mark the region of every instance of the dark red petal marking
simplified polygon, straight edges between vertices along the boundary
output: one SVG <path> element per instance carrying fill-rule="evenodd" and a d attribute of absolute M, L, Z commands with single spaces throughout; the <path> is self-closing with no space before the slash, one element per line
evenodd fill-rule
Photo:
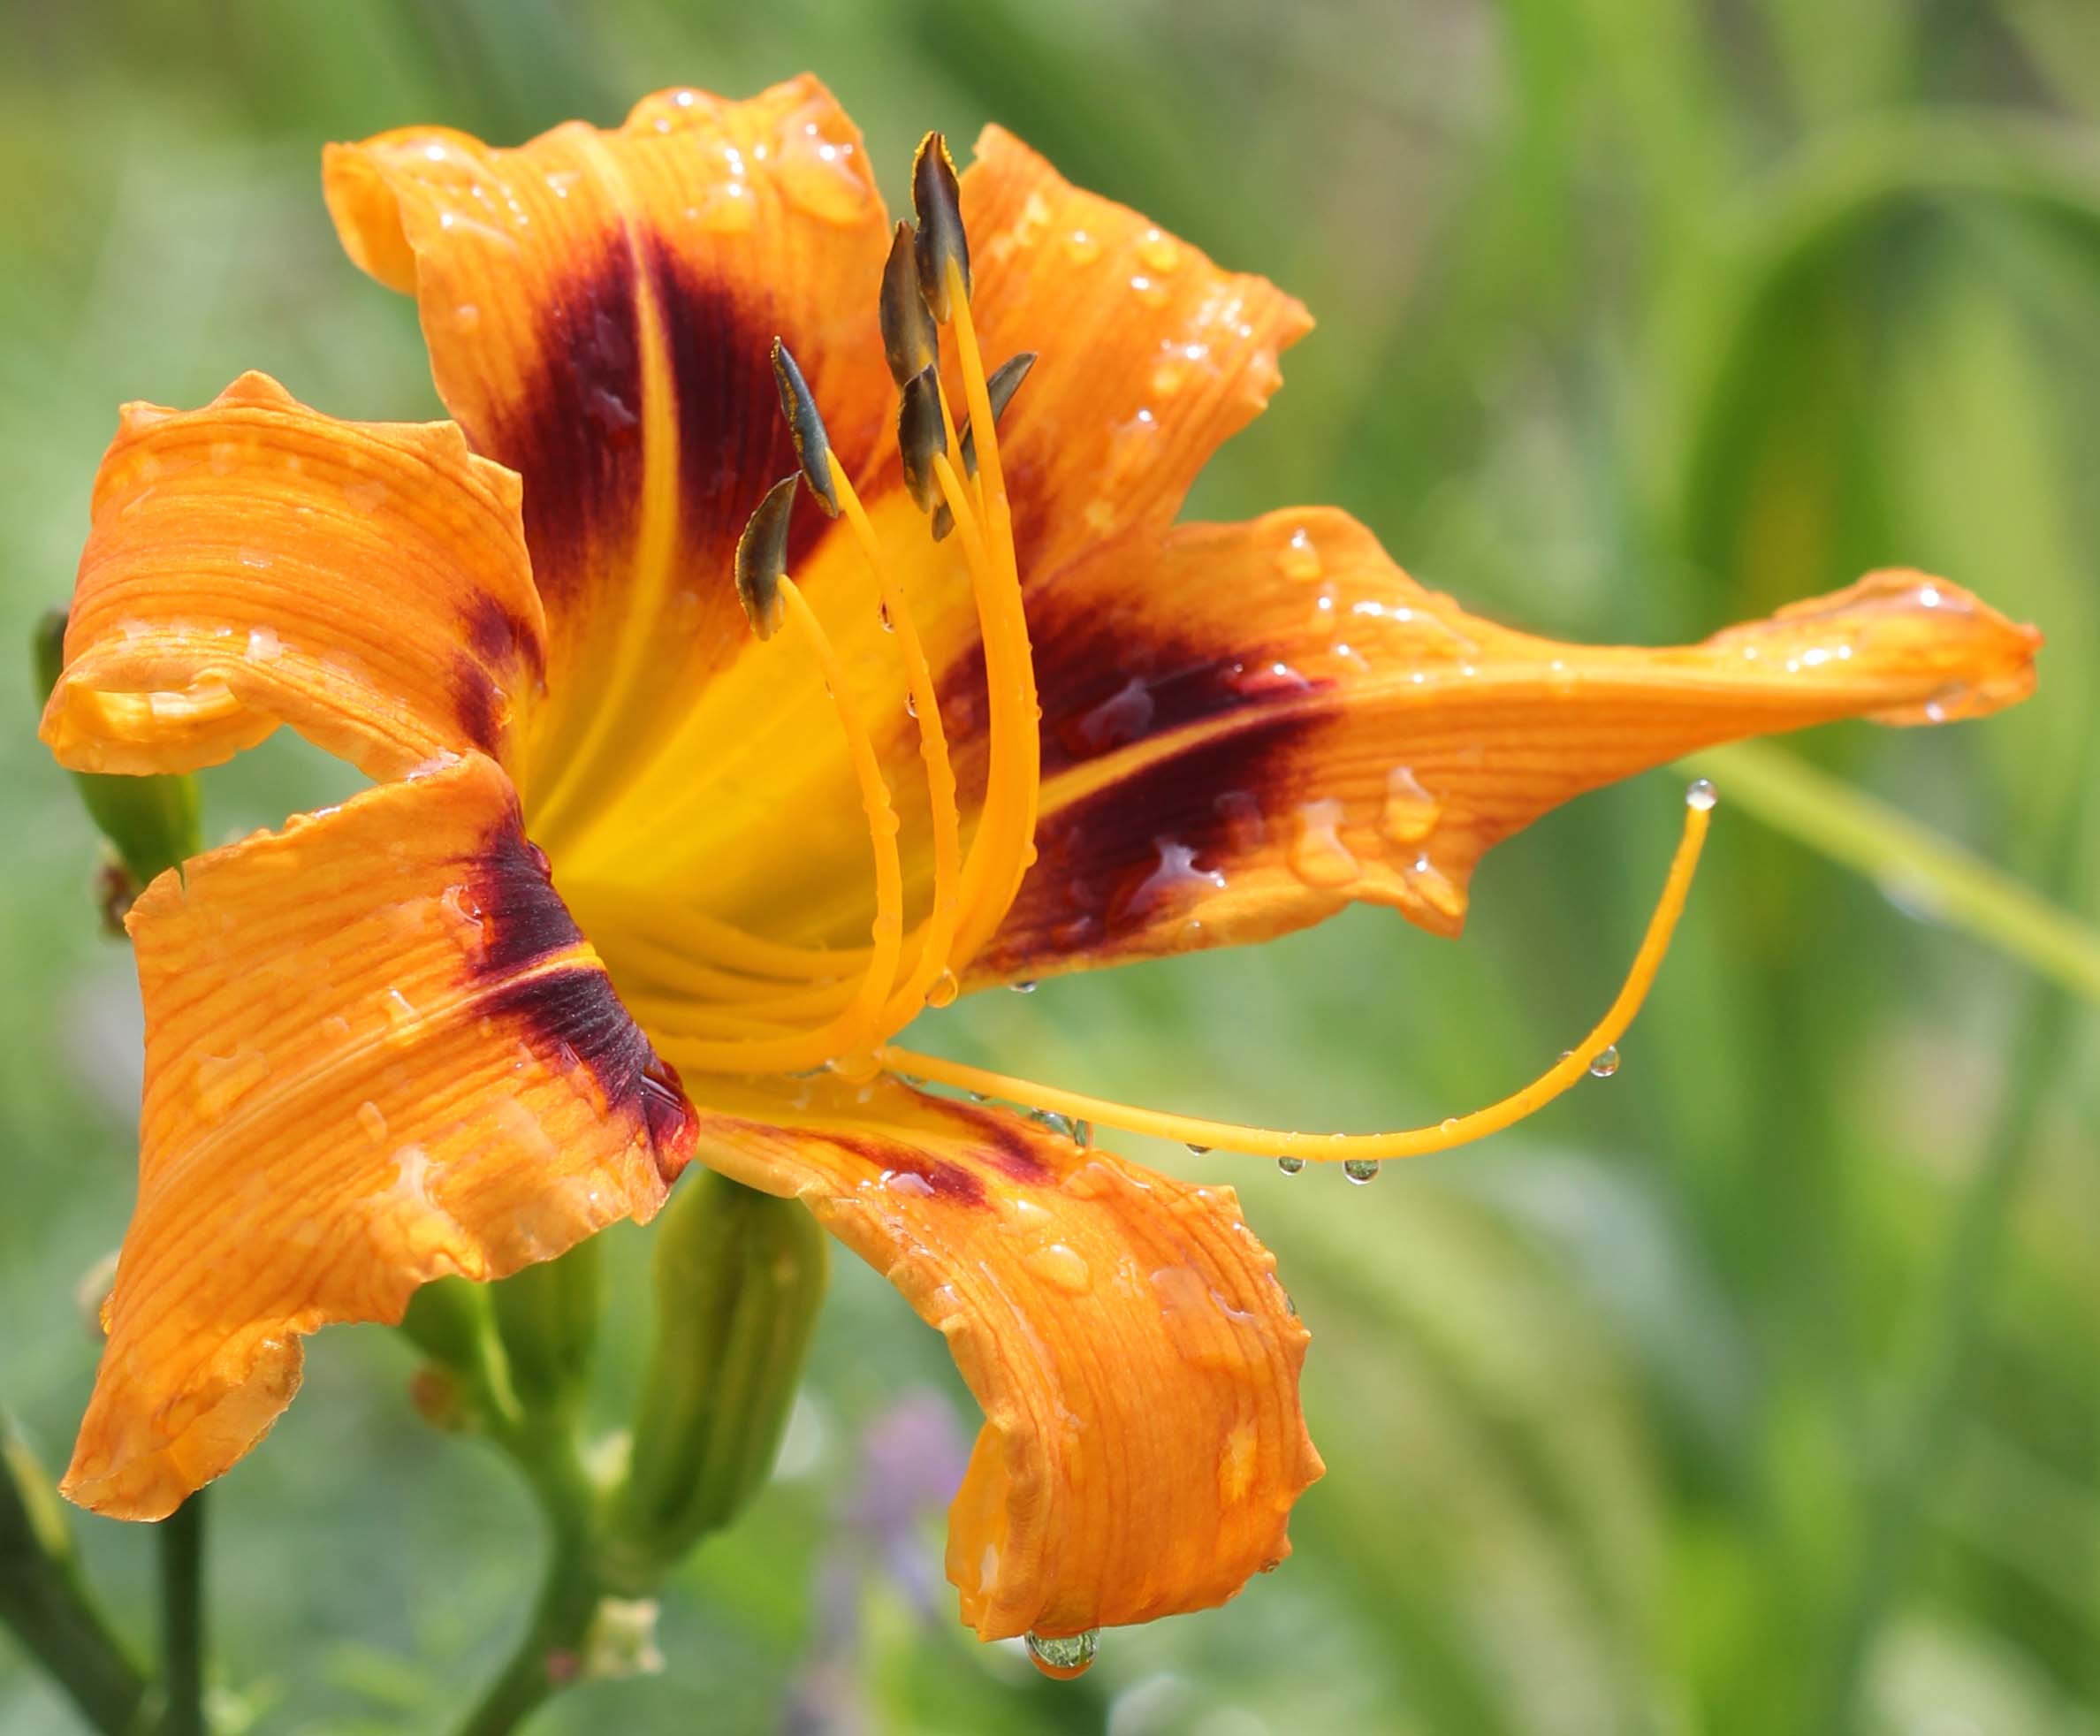
<path fill-rule="evenodd" d="M 648 1134 L 658 1168 L 667 1181 L 681 1169 L 693 1147 L 697 1123 L 675 1069 L 659 1056 L 619 999 L 602 964 L 584 956 L 574 964 L 534 968 L 582 947 L 585 938 L 552 883 L 546 855 L 526 837 L 514 803 L 510 813 L 487 833 L 467 879 L 453 901 L 457 916 L 479 925 L 481 941 L 469 966 L 476 982 L 491 985 L 480 1003 L 492 1018 L 515 1020 L 524 1027 L 531 1047 L 563 1066 L 581 1064 L 594 1076 L 609 1114 L 631 1113 Z"/>
<path fill-rule="evenodd" d="M 681 1169 L 689 1156 L 696 1121 L 684 1102 L 675 1073 L 663 1062 L 619 1000 L 602 966 L 581 964 L 540 971 L 492 989 L 483 1004 L 490 1016 L 522 1024 L 535 1050 L 585 1066 L 597 1083 L 609 1112 L 632 1111 L 650 1135 L 658 1168 L 667 1179 Z"/>
<path fill-rule="evenodd" d="M 576 270 L 566 292 L 552 305 L 536 375 L 506 409 L 497 425 L 468 429 L 478 449 L 518 471 L 524 480 L 524 527 L 536 578 L 550 611 L 573 605 L 590 570 L 592 552 L 625 547 L 641 498 L 643 457 L 640 423 L 643 390 L 632 255 L 622 238 Z"/>
<path fill-rule="evenodd" d="M 1050 954 L 1113 950 L 1118 940 L 1154 925 L 1174 900 L 1215 889 L 1224 864 L 1244 856 L 1249 834 L 1260 835 L 1263 811 L 1287 808 L 1294 797 L 1287 784 L 1294 765 L 1304 764 L 1304 738 L 1328 720 L 1296 715 L 1258 720 L 1132 773 L 1068 806 L 1045 811 L 1038 834 L 1039 859 L 1025 878 L 1014 907 L 977 963 L 993 973 Z"/>

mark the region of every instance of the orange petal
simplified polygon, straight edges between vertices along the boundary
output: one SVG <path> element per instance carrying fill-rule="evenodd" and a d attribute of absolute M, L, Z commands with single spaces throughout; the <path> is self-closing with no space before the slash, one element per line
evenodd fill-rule
<path fill-rule="evenodd" d="M 398 1321 L 415 1287 L 447 1273 L 486 1280 L 558 1254 L 617 1217 L 651 1217 L 692 1145 L 691 1113 L 547 882 L 544 860 L 524 837 L 512 787 L 493 763 L 476 755 L 212 852 L 153 882 L 129 915 L 148 1024 L 140 1190 L 107 1316 L 110 1336 L 65 1489 L 80 1504 L 120 1517 L 158 1518 L 236 1461 L 266 1432 L 298 1388 L 301 1335 L 336 1321 Z"/>
<path fill-rule="evenodd" d="M 1281 381 L 1277 355 L 1312 326 L 1305 307 L 1261 277 L 1222 271 L 1196 247 L 1163 232 L 1136 211 L 1069 184 L 1046 160 L 1000 126 L 983 132 L 960 184 L 976 284 L 970 303 L 990 367 L 1022 350 L 1039 355 L 1001 428 L 1001 447 L 1014 504 L 1019 569 L 1031 586 L 1105 538 L 1143 525 L 1163 531 L 1210 454 L 1261 410 Z"/>
<path fill-rule="evenodd" d="M 842 453 L 871 452 L 892 401 L 876 321 L 877 285 L 889 230 L 856 131 L 818 82 L 805 76 L 740 103 L 684 89 L 646 98 L 614 132 L 571 122 L 513 150 L 438 128 L 407 128 L 327 152 L 323 188 L 346 248 L 380 281 L 416 294 L 439 393 L 477 446 L 524 476 L 526 533 L 551 624 L 548 704 L 535 718 L 531 794 L 536 823 L 559 829 L 600 801 L 704 674 L 734 658 L 749 640 L 730 581 L 734 542 L 766 487 L 796 466 L 771 370 L 770 344 L 779 335 L 795 350 Z"/>
<path fill-rule="evenodd" d="M 1331 510 L 1293 510 L 1237 526 L 1185 525 L 1158 544 L 1131 538 L 1031 598 L 1044 712 L 1045 788 L 1038 861 L 1001 932 L 977 963 L 979 981 L 1265 938 L 1319 920 L 1354 899 L 1389 903 L 1432 931 L 1458 932 L 1472 865 L 1488 848 L 1565 799 L 1711 743 L 1853 716 L 1908 723 L 1982 714 L 2027 695 L 2038 637 L 1953 586 L 1914 573 L 1885 572 L 1688 647 L 1660 650 L 1567 645 L 1518 633 L 1475 617 L 1406 578 L 1359 524 Z"/>
<path fill-rule="evenodd" d="M 79 770 L 130 773 L 185 771 L 221 762 L 285 723 L 377 778 L 396 777 L 441 752 L 475 750 L 511 761 L 514 717 L 537 678 L 544 628 L 520 528 L 517 477 L 469 453 L 453 424 L 362 424 L 334 421 L 299 403 L 267 376 L 249 373 L 196 412 L 131 404 L 101 467 L 65 642 L 66 667 L 47 705 L 42 734 L 62 762 Z"/>
<path fill-rule="evenodd" d="M 1274 1275 L 1274 1260 L 1243 1223 L 1230 1188 L 1194 1186 L 1145 1170 L 1008 1112 L 927 1097 L 886 1078 L 860 1088 L 823 1077 L 772 1091 L 711 1080 L 696 1155 L 747 1185 L 804 1199 L 833 1233 L 895 1283 L 923 1318 L 940 1330 L 987 1419 L 951 1513 L 947 1563 L 965 1620 L 987 1640 L 1034 1631 L 1054 1637 L 1215 1605 L 1286 1554 L 1289 1509 L 1323 1468 L 1304 1429 L 1297 1385 L 1307 1337 Z"/>

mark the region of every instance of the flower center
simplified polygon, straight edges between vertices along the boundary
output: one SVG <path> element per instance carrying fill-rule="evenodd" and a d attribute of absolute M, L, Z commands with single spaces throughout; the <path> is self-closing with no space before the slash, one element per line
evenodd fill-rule
<path fill-rule="evenodd" d="M 985 655 L 990 761 L 982 812 L 964 855 L 955 780 L 932 673 L 912 611 L 791 353 L 776 340 L 774 368 L 803 468 L 771 490 L 739 542 L 736 582 L 758 637 L 786 628 L 812 659 L 827 687 L 869 826 L 876 888 L 871 943 L 866 949 L 792 948 L 760 940 L 728 925 L 702 921 L 696 939 L 722 970 L 701 966 L 707 1007 L 677 1021 L 708 1032 L 680 1041 L 681 1064 L 725 1072 L 785 1072 L 828 1065 L 853 1077 L 873 1076 L 878 1047 L 928 1005 L 947 1006 L 960 990 L 957 972 L 999 927 L 1032 862 L 1040 780 L 1037 691 L 995 423 L 1034 357 L 1016 357 L 988 375 L 970 311 L 970 270 L 953 168 L 939 135 L 928 135 L 913 168 L 918 230 L 900 224 L 881 291 L 885 347 L 902 393 L 898 431 L 907 486 L 939 538 L 954 532 L 963 552 Z M 907 936 L 896 813 L 874 742 L 826 629 L 785 568 L 788 518 L 803 484 L 831 515 L 843 516 L 870 571 L 901 660 L 926 775 L 934 845 L 933 894 L 927 917 Z M 953 329 L 967 422 L 961 428 L 940 377 L 939 326 Z"/>
<path fill-rule="evenodd" d="M 749 622 L 763 641 L 787 628 L 824 677 L 870 828 L 876 897 L 871 946 L 861 949 L 803 948 L 762 940 L 728 925 L 703 921 L 696 937 L 725 970 L 705 969 L 708 1007 L 677 1020 L 711 1033 L 681 1037 L 674 1048 L 681 1065 L 725 1072 L 780 1072 L 826 1067 L 856 1081 L 886 1069 L 984 1096 L 1003 1098 L 1083 1128 L 1092 1122 L 1209 1149 L 1274 1156 L 1292 1170 L 1311 1160 L 1343 1161 L 1353 1179 L 1367 1180 L 1383 1160 L 1448 1149 L 1515 1124 L 1591 1073 L 1607 1074 L 1660 966 L 1687 895 L 1715 798 L 1703 779 L 1688 794 L 1683 834 L 1641 946 L 1616 1000 L 1579 1046 L 1521 1088 L 1487 1108 L 1431 1126 L 1367 1135 L 1259 1129 L 1124 1105 L 888 1045 L 923 1005 L 947 1006 L 959 992 L 958 972 L 999 927 L 1032 862 L 1041 776 L 1036 687 L 996 423 L 1034 357 L 1022 354 L 988 374 L 970 312 L 970 264 L 954 169 L 939 134 L 927 135 L 913 164 L 917 232 L 900 223 L 880 294 L 886 354 L 901 393 L 898 435 L 906 486 L 937 540 L 953 531 L 963 549 L 985 652 L 990 761 L 980 819 L 963 854 L 956 786 L 931 666 L 909 607 L 793 355 L 776 340 L 773 366 L 803 468 L 771 489 L 739 540 L 736 580 Z M 907 936 L 896 811 L 872 735 L 856 705 L 835 647 L 785 567 L 788 526 L 796 495 L 805 484 L 827 514 L 844 517 L 864 559 L 896 643 L 925 768 L 934 842 L 933 890 L 928 915 Z M 960 431 L 940 376 L 940 326 L 951 327 L 968 420 Z"/>

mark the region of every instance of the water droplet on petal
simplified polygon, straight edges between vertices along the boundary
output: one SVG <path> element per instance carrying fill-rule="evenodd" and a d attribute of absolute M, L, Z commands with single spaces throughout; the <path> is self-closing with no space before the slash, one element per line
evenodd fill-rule
<path fill-rule="evenodd" d="M 1083 1675 L 1092 1664 L 1098 1649 L 1099 1629 L 1090 1629 L 1081 1633 L 1065 1637 L 1046 1637 L 1031 1630 L 1024 1638 L 1027 1653 L 1038 1670 L 1053 1679 L 1066 1680 Z"/>
<path fill-rule="evenodd" d="M 1033 993 L 1038 986 L 1036 979 L 1023 979 L 1016 981 L 1009 985 L 1013 992 L 1024 994 Z"/>
<path fill-rule="evenodd" d="M 1701 811 L 1709 811 L 1716 805 L 1717 793 L 1714 785 L 1710 780 L 1702 777 L 1693 780 L 1687 788 L 1685 800 L 1690 807 Z"/>
<path fill-rule="evenodd" d="M 907 689 L 904 701 L 904 708 L 908 716 L 917 720 L 918 714 L 915 697 Z"/>
<path fill-rule="evenodd" d="M 879 624 L 883 631 L 894 633 L 894 625 L 886 603 L 879 605 Z"/>
<path fill-rule="evenodd" d="M 1351 1183 L 1358 1184 L 1368 1184 L 1377 1176 L 1381 1167 L 1380 1161 L 1373 1159 L 1351 1159 L 1344 1161 L 1343 1168 L 1345 1175 Z"/>
<path fill-rule="evenodd" d="M 1277 1159 L 1277 1167 L 1282 1173 L 1287 1176 L 1294 1176 L 1302 1172 L 1306 1165 L 1306 1160 L 1301 1157 L 1283 1156 Z"/>
<path fill-rule="evenodd" d="M 1338 834 L 1345 812 L 1342 802 L 1328 798 L 1303 803 L 1297 811 L 1299 834 L 1290 854 L 1290 865 L 1301 879 L 1316 887 L 1329 888 L 1348 885 L 1362 874 L 1359 863 Z"/>
<path fill-rule="evenodd" d="M 1069 1245 L 1053 1242 L 1023 1256 L 1021 1264 L 1031 1274 L 1055 1289 L 1074 1296 L 1086 1293 L 1092 1286 L 1092 1272 L 1084 1258 Z"/>
<path fill-rule="evenodd" d="M 1416 778 L 1411 767 L 1397 764 L 1389 769 L 1385 805 L 1381 819 L 1381 832 L 1390 841 L 1404 844 L 1419 844 L 1434 832 L 1442 816 L 1442 804 Z"/>
<path fill-rule="evenodd" d="M 1590 1062 L 1589 1071 L 1594 1077 L 1603 1078 L 1612 1077 L 1619 1069 L 1621 1062 L 1620 1052 L 1616 1045 L 1609 1045 L 1597 1054 Z"/>
<path fill-rule="evenodd" d="M 1138 252 L 1140 259 L 1149 270 L 1160 274 L 1171 273 L 1178 267 L 1182 252 L 1176 242 L 1154 227 L 1147 230 L 1138 244 Z"/>
<path fill-rule="evenodd" d="M 1185 1147 L 1191 1155 L 1203 1156 L 1209 1154 L 1213 1148 L 1207 1146 L 1188 1141 Z"/>
<path fill-rule="evenodd" d="M 925 993 L 925 1004 L 936 1009 L 947 1008 L 954 1003 L 959 994 L 959 982 L 953 970 L 944 967 L 930 983 Z"/>
<path fill-rule="evenodd" d="M 1278 568 L 1286 578 L 1301 582 L 1313 582 L 1323 576 L 1324 562 L 1307 529 L 1300 526 L 1295 529 L 1275 559 Z"/>

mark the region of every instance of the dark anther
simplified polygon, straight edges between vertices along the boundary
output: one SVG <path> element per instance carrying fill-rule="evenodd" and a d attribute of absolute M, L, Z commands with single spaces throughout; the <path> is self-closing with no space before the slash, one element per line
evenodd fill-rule
<path fill-rule="evenodd" d="M 941 133 L 929 133 L 918 147 L 912 170 L 912 195 L 917 219 L 916 254 L 921 292 L 936 321 L 946 324 L 952 316 L 947 283 L 947 267 L 952 263 L 958 267 L 965 301 L 971 295 L 971 281 L 968 245 L 960 208 L 958 179 Z"/>
<path fill-rule="evenodd" d="M 1037 353 L 1022 351 L 994 369 L 986 381 L 986 395 L 995 427 L 1002 418 L 1006 408 L 1037 358 Z M 966 421 L 959 435 L 962 459 L 965 475 L 975 477 L 978 466 L 974 431 Z M 945 500 L 933 510 L 931 529 L 934 541 L 943 540 L 953 529 L 953 516 Z"/>
<path fill-rule="evenodd" d="M 931 365 L 914 376 L 904 388 L 899 410 L 898 438 L 905 482 L 911 498 L 922 511 L 930 511 L 940 497 L 933 466 L 934 454 L 947 452 L 946 434 L 941 416 L 938 376 Z"/>
<path fill-rule="evenodd" d="M 910 225 L 900 220 L 882 277 L 879 301 L 879 318 L 887 363 L 899 390 L 905 389 L 914 376 L 938 360 L 938 330 L 920 286 L 913 233 Z"/>
<path fill-rule="evenodd" d="M 986 396 L 995 428 L 1003 418 L 1005 410 L 1037 359 L 1037 353 L 1022 351 L 994 369 L 985 382 Z M 973 432 L 966 423 L 959 436 L 964 472 L 972 477 L 977 474 L 978 462 Z"/>
<path fill-rule="evenodd" d="M 827 516 L 837 517 L 840 508 L 830 468 L 828 438 L 825 425 L 802 370 L 782 340 L 776 337 L 772 346 L 772 361 L 784 416 L 789 425 L 804 479 Z"/>
<path fill-rule="evenodd" d="M 785 572 L 787 543 L 799 475 L 790 475 L 774 484 L 760 502 L 739 539 L 735 555 L 735 581 L 739 598 L 757 638 L 768 640 L 780 627 L 785 606 L 779 585 Z"/>

